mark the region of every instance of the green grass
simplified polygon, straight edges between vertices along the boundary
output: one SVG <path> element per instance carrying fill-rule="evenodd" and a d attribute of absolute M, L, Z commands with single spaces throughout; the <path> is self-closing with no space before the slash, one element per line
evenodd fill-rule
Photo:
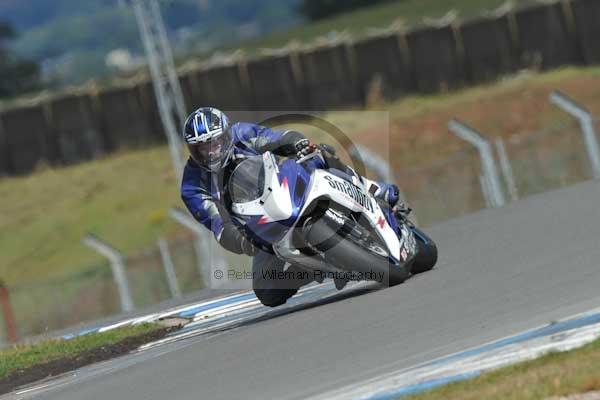
<path fill-rule="evenodd" d="M 30 283 L 71 273 L 87 265 L 103 263 L 104 259 L 82 244 L 81 239 L 90 230 L 122 250 L 129 252 L 155 242 L 159 235 L 174 233 L 175 226 L 167 216 L 168 207 L 180 204 L 177 184 L 172 173 L 167 148 L 160 147 L 154 149 L 117 154 L 102 160 L 62 169 L 46 169 L 24 178 L 5 178 L 0 181 L 0 200 L 2 212 L 0 216 L 0 278 L 9 285 L 24 282 Z"/>
<path fill-rule="evenodd" d="M 310 42 L 333 31 L 344 31 L 354 36 L 362 36 L 371 28 L 379 29 L 386 28 L 397 20 L 407 27 L 416 25 L 423 21 L 423 17 L 440 18 L 451 10 L 456 11 L 460 17 L 469 17 L 480 14 L 486 10 L 492 10 L 503 4 L 507 0 L 404 0 L 365 8 L 294 28 L 289 30 L 277 32 L 254 40 L 241 43 L 231 47 L 240 48 L 246 51 L 251 52 L 261 48 L 274 48 L 281 47 L 292 41 Z M 515 0 L 516 4 L 523 3 L 527 0 Z"/>
<path fill-rule="evenodd" d="M 118 343 L 125 339 L 137 336 L 155 331 L 161 328 L 159 325 L 147 323 L 134 326 L 115 329 L 106 332 L 90 334 L 68 340 L 59 339 L 42 341 L 37 343 L 31 344 L 19 345 L 6 349 L 0 351 L 0 379 L 7 377 L 16 371 L 25 369 L 33 366 L 62 358 L 73 358 L 86 352 L 92 350 Z"/>
<path fill-rule="evenodd" d="M 546 399 L 552 396 L 563 396 L 600 390 L 600 339 L 579 349 L 561 353 L 551 353 L 532 361 L 521 363 L 484 374 L 476 378 L 451 384 L 420 394 L 403 398 L 409 400 L 434 400 L 457 399 L 467 400 L 484 399 L 513 400 Z"/>

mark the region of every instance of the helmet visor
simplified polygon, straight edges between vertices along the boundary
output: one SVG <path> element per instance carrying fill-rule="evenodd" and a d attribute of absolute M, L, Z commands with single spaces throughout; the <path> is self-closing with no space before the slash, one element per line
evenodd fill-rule
<path fill-rule="evenodd" d="M 229 155 L 232 143 L 231 133 L 227 130 L 221 134 L 221 135 L 206 142 L 191 144 L 187 144 L 192 158 L 200 165 L 213 169 L 213 167 L 220 167 Z"/>

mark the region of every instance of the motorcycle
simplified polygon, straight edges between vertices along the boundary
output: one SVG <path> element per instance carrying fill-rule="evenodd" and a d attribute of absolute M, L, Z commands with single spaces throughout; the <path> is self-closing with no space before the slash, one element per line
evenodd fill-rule
<path fill-rule="evenodd" d="M 337 169 L 319 169 L 310 167 L 310 158 L 321 156 L 319 150 L 300 160 L 286 159 L 279 161 L 277 157 L 269 152 L 246 158 L 235 167 L 227 183 L 231 200 L 230 213 L 243 227 L 244 232 L 258 247 L 299 270 L 312 273 L 316 280 L 320 277 L 333 277 L 336 283 L 360 280 L 375 281 L 392 286 L 401 283 L 411 276 L 432 269 L 437 261 L 437 249 L 435 243 L 404 215 L 395 214 L 386 203 L 377 200 L 369 191 L 358 174 L 351 175 Z M 255 276 L 253 283 L 256 296 L 266 305 L 275 306 L 283 303 L 296 292 L 298 288 L 276 289 L 264 289 L 260 287 L 261 280 L 273 279 L 269 276 Z"/>

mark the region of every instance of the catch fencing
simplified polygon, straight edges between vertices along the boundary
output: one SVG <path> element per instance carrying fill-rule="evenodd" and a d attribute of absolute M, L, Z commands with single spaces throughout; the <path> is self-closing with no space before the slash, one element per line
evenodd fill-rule
<path fill-rule="evenodd" d="M 516 134 L 504 139 L 488 140 L 497 148 L 493 160 L 502 172 L 501 189 L 508 200 L 515 200 L 551 190 L 569 186 L 586 180 L 595 179 L 597 174 L 593 161 L 598 155 L 598 145 L 586 140 L 581 124 L 574 120 L 570 120 L 536 132 Z M 467 148 L 449 157 L 426 165 L 403 170 L 396 173 L 397 180 L 401 186 L 409 203 L 414 204 L 421 224 L 428 225 L 479 210 L 493 205 L 478 151 L 474 148 Z M 598 140 L 599 121 L 593 118 L 594 136 Z"/>
<path fill-rule="evenodd" d="M 414 206 L 420 225 L 427 226 L 449 218 L 468 214 L 486 207 L 486 202 L 481 187 L 481 169 L 477 150 L 468 148 L 453 155 L 430 164 L 402 170 L 396 173 L 397 181 L 405 194 L 407 202 Z"/>
<path fill-rule="evenodd" d="M 568 186 L 593 178 L 593 173 L 580 132 L 579 126 L 575 122 L 566 123 L 536 132 L 518 134 L 503 141 L 514 179 L 517 198 L 523 198 L 550 190 Z M 429 164 L 397 172 L 396 176 L 410 204 L 414 205 L 420 223 L 426 226 L 455 217 L 468 214 L 488 207 L 478 152 L 473 148 L 468 148 L 449 157 Z M 501 185 L 506 194 L 511 191 L 508 184 L 504 178 Z"/>
<path fill-rule="evenodd" d="M 108 261 L 85 269 L 81 272 L 61 279 L 12 287 L 8 287 L 8 301 L 14 317 L 13 323 L 16 328 L 16 338 L 19 339 L 54 331 L 86 322 L 121 313 L 122 309 L 119 289 Z M 203 268 L 209 268 L 200 263 L 192 235 L 167 242 L 174 277 L 179 293 L 174 293 L 162 255 L 158 244 L 135 254 L 124 257 L 123 262 L 130 296 L 135 310 L 194 293 L 206 286 Z M 250 271 L 250 259 L 225 252 L 225 261 L 228 269 L 239 271 Z M 0 321 L 0 345 L 9 341 L 6 315 Z"/>
<path fill-rule="evenodd" d="M 503 13 L 491 13 L 471 20 L 447 22 L 441 25 L 423 26 L 407 31 L 392 31 L 351 41 L 339 41 L 323 46 L 296 50 L 292 49 L 252 58 L 240 57 L 221 64 L 209 63 L 180 73 L 180 80 L 187 106 L 211 105 L 228 110 L 322 110 L 365 104 L 373 82 L 380 82 L 387 97 L 397 97 L 408 93 L 444 91 L 482 82 L 526 68 L 546 70 L 566 65 L 590 65 L 600 62 L 600 47 L 596 45 L 600 32 L 600 2 L 596 0 L 561 0 L 549 3 L 545 1 L 524 8 L 507 10 Z M 0 112 L 0 174 L 14 175 L 30 172 L 40 163 L 66 165 L 90 159 L 124 148 L 145 146 L 165 141 L 151 83 L 145 80 L 105 89 L 81 89 L 76 92 L 12 107 Z"/>
<path fill-rule="evenodd" d="M 568 186 L 592 178 L 592 171 L 588 161 L 585 156 L 585 149 L 578 126 L 574 123 L 568 123 L 562 125 L 527 135 L 515 136 L 507 141 L 507 150 L 514 172 L 516 187 L 519 196 L 524 197 L 544 192 L 548 190 Z"/>
<path fill-rule="evenodd" d="M 121 309 L 119 292 L 108 262 L 86 268 L 82 272 L 60 279 L 8 288 L 9 297 L 15 320 L 18 339 L 75 325 L 81 323 L 120 313 Z M 171 295 L 159 251 L 157 246 L 123 259 L 133 303 L 137 309 L 171 299 Z M 202 280 L 198 271 L 193 244 L 189 239 L 179 239 L 168 243 L 181 293 L 189 293 L 197 291 L 203 287 Z M 4 319 L 1 324 L 7 325 Z"/>

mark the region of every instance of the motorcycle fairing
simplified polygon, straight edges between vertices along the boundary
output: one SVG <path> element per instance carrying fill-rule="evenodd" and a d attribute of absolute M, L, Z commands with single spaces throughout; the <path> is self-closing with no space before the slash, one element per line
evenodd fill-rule
<path fill-rule="evenodd" d="M 389 210 L 383 210 L 364 186 L 357 176 L 349 176 L 345 179 L 344 174 L 318 169 L 309 172 L 301 165 L 292 160 L 287 160 L 278 166 L 277 159 L 271 153 L 267 152 L 262 155 L 265 176 L 264 189 L 260 198 L 244 203 L 232 203 L 232 213 L 244 216 L 247 229 L 263 240 L 271 244 L 275 252 L 285 259 L 295 259 L 301 263 L 327 270 L 335 268 L 325 265 L 313 257 L 306 256 L 293 246 L 292 235 L 300 216 L 318 200 L 327 199 L 350 211 L 362 214 L 366 219 L 373 230 L 385 245 L 392 263 L 398 264 L 407 262 L 417 252 L 404 242 L 413 235 L 409 232 L 398 237 L 394 228 L 389 221 Z"/>

